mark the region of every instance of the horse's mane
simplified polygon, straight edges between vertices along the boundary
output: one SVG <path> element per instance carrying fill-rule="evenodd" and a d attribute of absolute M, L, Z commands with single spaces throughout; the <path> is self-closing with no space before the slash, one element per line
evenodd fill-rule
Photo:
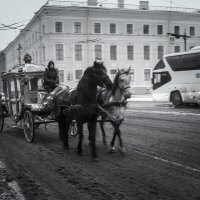
<path fill-rule="evenodd" d="M 103 62 L 99 62 L 101 63 L 95 61 L 93 65 L 94 66 L 87 67 L 83 74 L 83 76 L 84 76 L 89 73 L 92 68 L 95 70 L 102 69 L 106 71 L 107 72 L 106 68 L 103 64 Z"/>
<path fill-rule="evenodd" d="M 93 65 L 94 69 L 102 69 L 106 71 L 107 72 L 106 68 L 103 63 L 104 62 L 97 62 L 95 61 Z"/>
<path fill-rule="evenodd" d="M 118 69 L 117 75 L 116 73 L 115 77 L 113 81 L 113 85 L 111 93 L 113 96 L 115 92 L 118 87 L 118 79 L 121 74 L 121 73 Z"/>

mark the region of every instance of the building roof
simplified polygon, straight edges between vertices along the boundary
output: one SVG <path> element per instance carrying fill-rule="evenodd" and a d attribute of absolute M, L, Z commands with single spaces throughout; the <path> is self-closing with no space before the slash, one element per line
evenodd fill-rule
<path fill-rule="evenodd" d="M 80 2 L 75 3 L 72 1 L 64 1 L 48 0 L 35 14 L 34 16 L 19 34 L 3 51 L 5 51 L 10 47 L 27 31 L 29 31 L 29 27 L 34 23 L 36 19 L 41 17 L 44 13 L 44 15 L 53 16 L 58 16 L 57 12 L 53 11 L 48 12 L 48 10 L 57 9 L 55 10 L 65 10 L 65 12 L 61 12 L 59 15 L 63 15 L 68 12 L 69 13 L 76 13 L 70 11 L 74 11 L 78 10 L 79 12 L 82 10 L 88 10 L 88 8 L 96 14 L 99 12 L 103 11 L 107 11 L 107 13 L 114 15 L 118 12 L 119 13 L 134 14 L 143 14 L 141 15 L 148 14 L 155 15 L 156 19 L 158 14 L 158 13 L 166 15 L 179 14 L 186 14 L 191 17 L 191 14 L 197 16 L 195 17 L 200 17 L 200 10 L 193 8 L 172 7 L 160 6 L 149 6 L 148 9 L 144 9 L 144 10 L 139 8 L 139 5 L 136 5 L 124 4 L 124 8 L 121 8 L 117 7 L 117 4 L 104 3 L 100 3 L 95 6 L 88 6 L 86 2 L 82 3 Z M 100 13 L 100 16 L 107 18 L 106 14 L 105 16 Z M 110 12 L 114 10 L 116 11 L 114 12 Z M 166 16 L 164 16 L 164 19 L 166 19 Z M 69 12 L 66 10 L 69 9 Z"/>
<path fill-rule="evenodd" d="M 35 72 L 44 72 L 46 68 L 44 65 L 40 65 L 31 63 L 30 64 L 28 63 L 26 64 L 25 64 L 18 66 L 14 67 L 6 73 L 5 74 L 15 73 L 22 72 L 32 72 L 30 73 Z"/>

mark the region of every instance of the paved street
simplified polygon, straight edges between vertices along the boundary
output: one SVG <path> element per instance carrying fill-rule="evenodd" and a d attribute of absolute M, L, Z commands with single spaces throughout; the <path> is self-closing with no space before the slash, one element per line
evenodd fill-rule
<path fill-rule="evenodd" d="M 76 151 L 77 138 L 70 137 L 70 151 L 64 151 L 58 138 L 57 126 L 53 125 L 48 125 L 46 132 L 43 124 L 36 131 L 35 143 L 30 144 L 25 141 L 22 131 L 6 128 L 0 136 L 0 171 L 6 171 L 0 182 L 1 191 L 7 189 L 6 199 L 46 199 L 50 200 L 75 199 L 73 200 L 81 199 L 90 200 L 94 199 L 141 200 L 139 199 L 150 200 L 164 199 L 171 200 L 195 200 L 200 199 L 200 122 L 200 107 L 193 106 L 189 106 L 182 108 L 174 108 L 171 104 L 142 101 L 129 102 L 124 123 L 121 127 L 123 141 L 127 151 L 123 156 L 118 150 L 114 153 L 109 153 L 109 146 L 103 147 L 101 133 L 98 127 L 97 132 L 97 142 L 99 158 L 99 162 L 95 163 L 91 161 L 90 150 L 88 146 L 88 136 L 86 128 L 85 131 L 83 157 L 77 156 Z M 109 144 L 111 139 L 113 128 L 108 124 L 106 124 L 107 140 Z"/>

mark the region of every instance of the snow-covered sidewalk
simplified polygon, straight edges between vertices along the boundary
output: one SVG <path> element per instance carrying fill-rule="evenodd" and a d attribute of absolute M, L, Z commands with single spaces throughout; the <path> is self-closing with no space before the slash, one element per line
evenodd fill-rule
<path fill-rule="evenodd" d="M 153 99 L 152 94 L 143 94 L 139 95 L 132 95 L 130 99 L 127 100 L 129 101 L 153 101 Z"/>

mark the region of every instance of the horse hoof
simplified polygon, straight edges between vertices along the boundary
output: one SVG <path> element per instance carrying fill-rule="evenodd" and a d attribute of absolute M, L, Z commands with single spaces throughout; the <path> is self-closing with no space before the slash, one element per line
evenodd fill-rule
<path fill-rule="evenodd" d="M 63 147 L 65 150 L 69 150 L 69 145 L 65 145 L 64 143 Z"/>
<path fill-rule="evenodd" d="M 82 156 L 82 151 L 77 151 L 78 156 Z"/>
<path fill-rule="evenodd" d="M 95 162 L 99 162 L 99 160 L 96 156 L 95 159 L 93 156 L 92 161 Z"/>
<path fill-rule="evenodd" d="M 119 150 L 122 155 L 125 155 L 126 151 L 125 147 L 120 147 L 120 149 Z"/>
<path fill-rule="evenodd" d="M 116 148 L 114 146 L 112 147 L 111 147 L 110 151 L 111 153 L 115 153 L 116 152 Z"/>

